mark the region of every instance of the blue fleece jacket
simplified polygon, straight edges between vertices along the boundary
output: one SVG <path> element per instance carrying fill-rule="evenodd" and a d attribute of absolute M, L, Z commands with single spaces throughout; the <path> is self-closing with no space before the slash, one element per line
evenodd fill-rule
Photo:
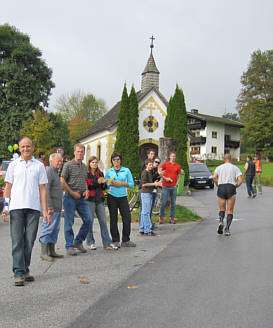
<path fill-rule="evenodd" d="M 113 167 L 109 169 L 106 173 L 105 178 L 107 179 L 111 178 L 115 178 L 115 181 L 126 182 L 129 184 L 129 188 L 133 188 L 134 186 L 134 181 L 131 172 L 128 168 L 122 166 L 117 175 L 116 171 Z M 107 185 L 109 189 L 108 193 L 115 197 L 123 197 L 127 196 L 127 187 L 123 186 L 119 187 L 114 186 L 110 186 L 107 182 Z"/>

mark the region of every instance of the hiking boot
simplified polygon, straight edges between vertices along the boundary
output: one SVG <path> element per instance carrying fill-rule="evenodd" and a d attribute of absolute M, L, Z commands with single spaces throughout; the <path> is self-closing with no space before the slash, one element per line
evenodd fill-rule
<path fill-rule="evenodd" d="M 24 277 L 15 277 L 14 280 L 14 285 L 17 286 L 24 286 Z"/>
<path fill-rule="evenodd" d="M 66 251 L 67 255 L 72 256 L 76 256 L 77 254 L 76 250 L 73 248 L 68 248 Z"/>
<path fill-rule="evenodd" d="M 256 194 L 254 194 L 253 193 L 252 198 L 254 198 L 258 195 Z"/>
<path fill-rule="evenodd" d="M 55 261 L 54 260 L 52 257 L 48 255 L 48 244 L 42 244 L 41 242 L 41 250 L 40 259 L 44 261 L 51 262 Z"/>
<path fill-rule="evenodd" d="M 64 258 L 64 255 L 57 254 L 55 251 L 55 245 L 53 243 L 49 243 L 48 246 L 48 255 L 54 258 Z"/>
<path fill-rule="evenodd" d="M 121 245 L 121 247 L 136 247 L 136 244 L 134 242 L 130 241 L 125 241 L 127 242 L 122 242 Z"/>
<path fill-rule="evenodd" d="M 163 218 L 161 216 L 159 219 L 159 224 L 163 224 Z"/>
<path fill-rule="evenodd" d="M 230 236 L 230 232 L 229 229 L 225 229 L 225 236 Z"/>
<path fill-rule="evenodd" d="M 32 282 L 36 279 L 31 275 L 30 275 L 29 271 L 28 273 L 25 273 L 24 276 L 24 280 L 27 282 Z"/>
<path fill-rule="evenodd" d="M 176 224 L 176 223 L 173 217 L 171 218 L 170 219 L 169 223 L 172 224 Z"/>
<path fill-rule="evenodd" d="M 220 222 L 218 228 L 217 233 L 219 234 L 223 234 L 223 230 L 224 226 L 223 222 Z"/>
<path fill-rule="evenodd" d="M 82 246 L 84 245 L 74 242 L 73 244 L 74 248 L 75 248 L 81 253 L 85 253 L 88 251 Z"/>

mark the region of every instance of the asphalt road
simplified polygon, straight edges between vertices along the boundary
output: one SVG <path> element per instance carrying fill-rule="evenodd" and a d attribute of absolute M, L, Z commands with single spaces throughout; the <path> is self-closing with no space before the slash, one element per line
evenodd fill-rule
<path fill-rule="evenodd" d="M 253 199 L 248 199 L 244 185 L 238 191 L 234 220 L 231 229 L 231 236 L 219 236 L 216 232 L 218 225 L 216 219 L 218 212 L 216 201 L 216 190 L 207 189 L 194 193 L 192 197 L 199 203 L 205 204 L 208 215 L 202 222 L 181 229 L 178 236 L 162 251 L 99 300 L 80 315 L 66 327 L 106 328 L 110 327 L 127 328 L 160 327 L 183 328 L 261 328 L 273 328 L 273 263 L 272 259 L 273 243 L 273 224 L 272 220 L 273 204 L 273 188 L 264 188 L 263 195 Z"/>

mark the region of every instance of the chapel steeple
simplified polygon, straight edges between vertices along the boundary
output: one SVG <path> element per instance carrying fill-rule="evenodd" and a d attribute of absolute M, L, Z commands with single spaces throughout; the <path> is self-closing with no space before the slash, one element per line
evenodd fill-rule
<path fill-rule="evenodd" d="M 154 46 L 153 42 L 155 39 L 152 35 L 151 40 L 151 46 L 150 44 L 151 51 L 150 56 L 147 63 L 145 68 L 142 74 L 141 91 L 141 92 L 145 92 L 146 91 L 152 87 L 159 89 L 159 75 L 160 73 L 156 66 L 152 51 L 153 51 Z"/>

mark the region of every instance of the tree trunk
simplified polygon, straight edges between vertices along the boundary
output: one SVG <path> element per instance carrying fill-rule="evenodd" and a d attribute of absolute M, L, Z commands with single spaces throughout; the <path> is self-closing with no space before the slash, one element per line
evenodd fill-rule
<path fill-rule="evenodd" d="M 165 138 L 159 138 L 159 156 L 161 160 L 161 164 L 162 163 L 169 161 L 169 155 L 171 151 L 176 151 L 177 147 L 177 140 L 174 138 L 167 138 L 163 137 Z"/>

